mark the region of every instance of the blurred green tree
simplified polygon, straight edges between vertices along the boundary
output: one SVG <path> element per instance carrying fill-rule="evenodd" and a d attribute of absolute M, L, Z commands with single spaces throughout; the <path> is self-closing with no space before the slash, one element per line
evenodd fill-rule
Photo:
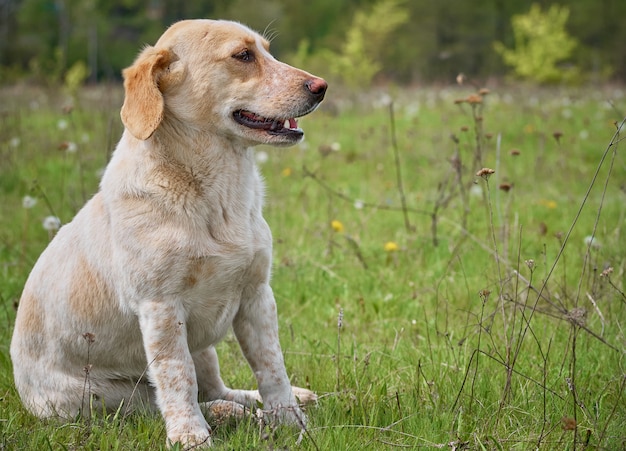
<path fill-rule="evenodd" d="M 308 40 L 301 41 L 297 52 L 292 59 L 298 61 L 294 64 L 305 66 L 325 66 L 330 75 L 347 86 L 353 88 L 364 88 L 370 86 L 375 75 L 379 73 L 383 67 L 382 57 L 386 52 L 387 45 L 396 29 L 409 20 L 409 15 L 403 0 L 379 0 L 369 8 L 357 10 L 338 51 L 325 49 L 309 54 L 309 48 L 310 44 Z M 311 63 L 308 58 L 315 61 Z"/>
<path fill-rule="evenodd" d="M 521 78 L 541 83 L 551 83 L 565 81 L 573 81 L 579 78 L 580 74 L 576 67 L 562 67 L 558 65 L 571 57 L 578 44 L 577 40 L 570 36 L 565 28 L 569 15 L 569 8 L 553 5 L 544 13 L 539 4 L 533 4 L 528 14 L 514 15 L 511 20 L 515 41 L 515 47 L 511 50 L 498 41 L 494 42 L 494 48 L 502 57 L 505 63 L 513 68 L 515 75 Z"/>

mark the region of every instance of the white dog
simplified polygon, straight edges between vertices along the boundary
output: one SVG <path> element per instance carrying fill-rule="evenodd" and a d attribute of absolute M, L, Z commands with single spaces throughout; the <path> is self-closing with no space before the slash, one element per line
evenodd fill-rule
<path fill-rule="evenodd" d="M 302 426 L 306 420 L 298 404 L 315 401 L 314 392 L 290 386 L 279 343 L 275 301 L 269 284 L 272 248 L 270 229 L 262 216 L 263 187 L 251 147 L 260 143 L 282 146 L 295 144 L 304 137 L 294 118 L 313 112 L 325 95 L 326 81 L 273 59 L 266 39 L 237 22 L 192 20 L 177 22 L 164 33 L 154 47 L 147 47 L 124 73 L 125 99 L 121 114 L 125 130 L 102 179 L 100 190 L 60 232 L 40 257 L 27 281 L 20 301 L 11 347 L 16 387 L 26 407 L 37 416 L 71 418 L 91 408 L 147 405 L 158 408 L 165 420 L 168 442 L 187 445 L 210 444 L 210 430 L 198 403 L 220 399 L 250 407 L 262 398 L 264 410 L 273 412 L 278 420 Z M 231 327 L 257 379 L 258 391 L 228 389 L 220 377 L 215 345 Z"/>

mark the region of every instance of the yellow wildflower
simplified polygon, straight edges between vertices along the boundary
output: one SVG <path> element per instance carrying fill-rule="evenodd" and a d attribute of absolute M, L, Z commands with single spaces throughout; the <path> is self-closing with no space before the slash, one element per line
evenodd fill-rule
<path fill-rule="evenodd" d="M 344 230 L 344 226 L 340 221 L 336 220 L 332 220 L 331 222 L 331 226 L 334 231 L 338 233 L 342 233 Z"/>
<path fill-rule="evenodd" d="M 399 249 L 398 244 L 392 241 L 387 241 L 384 246 L 384 250 L 387 252 L 394 252 L 398 250 Z"/>
<path fill-rule="evenodd" d="M 283 177 L 289 177 L 292 173 L 292 169 L 289 167 L 287 167 L 283 169 L 281 173 Z"/>
<path fill-rule="evenodd" d="M 558 206 L 557 205 L 556 201 L 552 200 L 541 199 L 539 202 L 539 204 L 550 209 L 554 209 Z"/>

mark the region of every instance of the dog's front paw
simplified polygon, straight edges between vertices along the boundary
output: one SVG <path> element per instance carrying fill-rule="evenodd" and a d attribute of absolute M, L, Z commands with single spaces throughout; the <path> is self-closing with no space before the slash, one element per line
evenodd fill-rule
<path fill-rule="evenodd" d="M 182 449 L 211 447 L 212 441 L 210 435 L 210 431 L 208 430 L 193 432 L 177 432 L 173 431 L 168 433 L 167 441 L 168 443 L 168 448 L 178 443 L 182 444 Z"/>
<path fill-rule="evenodd" d="M 307 422 L 307 417 L 299 406 L 295 404 L 285 406 L 279 405 L 261 411 L 257 411 L 257 416 L 261 412 L 267 422 L 268 418 L 271 422 L 275 422 L 286 425 L 295 426 L 303 429 L 306 428 Z"/>

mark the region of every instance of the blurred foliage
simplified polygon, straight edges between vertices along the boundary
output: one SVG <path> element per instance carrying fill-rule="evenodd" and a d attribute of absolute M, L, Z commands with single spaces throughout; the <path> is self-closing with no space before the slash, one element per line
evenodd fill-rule
<path fill-rule="evenodd" d="M 78 91 L 88 77 L 89 73 L 89 69 L 83 61 L 77 61 L 68 70 L 65 75 L 65 87 L 73 97 L 76 97 Z"/>
<path fill-rule="evenodd" d="M 67 71 L 80 60 L 88 67 L 88 82 L 119 80 L 122 69 L 130 64 L 141 47 L 154 42 L 167 26 L 180 19 L 209 17 L 238 20 L 272 37 L 272 50 L 277 57 L 291 62 L 304 61 L 306 68 L 330 78 L 337 74 L 356 85 L 379 80 L 390 80 L 400 83 L 428 82 L 454 79 L 460 71 L 472 78 L 500 77 L 508 72 L 507 64 L 494 49 L 494 41 L 515 52 L 520 41 L 511 18 L 529 15 L 530 2 L 498 0 L 442 0 L 438 2 L 427 0 L 314 0 L 306 3 L 289 0 L 209 0 L 202 2 L 181 2 L 177 0 L 0 0 L 0 82 L 12 82 L 22 79 L 53 84 L 62 82 Z M 626 27 L 622 26 L 626 11 L 624 0 L 539 0 L 538 4 L 546 12 L 555 4 L 571 11 L 563 32 L 579 43 L 566 60 L 557 61 L 579 68 L 580 74 L 593 81 L 626 80 L 626 56 L 622 45 L 626 40 Z M 557 48 L 559 42 L 547 42 L 542 43 Z M 335 55 L 335 59 L 329 64 L 328 57 Z M 548 79 L 560 78 L 553 73 Z"/>
<path fill-rule="evenodd" d="M 343 41 L 339 51 L 322 49 L 315 53 L 308 53 L 310 42 L 306 40 L 299 46 L 294 65 L 308 68 L 316 72 L 322 72 L 324 67 L 328 68 L 329 74 L 350 88 L 357 88 L 370 85 L 373 79 L 383 68 L 382 58 L 385 54 L 387 46 L 394 32 L 403 24 L 409 20 L 409 15 L 403 0 L 379 0 L 368 10 L 358 10 L 355 15 Z"/>
<path fill-rule="evenodd" d="M 500 42 L 494 44 L 495 50 L 502 56 L 505 63 L 513 68 L 516 75 L 521 78 L 542 83 L 550 83 L 576 80 L 579 75 L 576 67 L 560 67 L 559 63 L 570 58 L 579 43 L 567 33 L 566 26 L 569 15 L 569 8 L 552 5 L 545 13 L 538 4 L 533 4 L 528 14 L 518 15 L 513 16 L 512 22 L 515 45 L 514 49 L 509 49 Z"/>

